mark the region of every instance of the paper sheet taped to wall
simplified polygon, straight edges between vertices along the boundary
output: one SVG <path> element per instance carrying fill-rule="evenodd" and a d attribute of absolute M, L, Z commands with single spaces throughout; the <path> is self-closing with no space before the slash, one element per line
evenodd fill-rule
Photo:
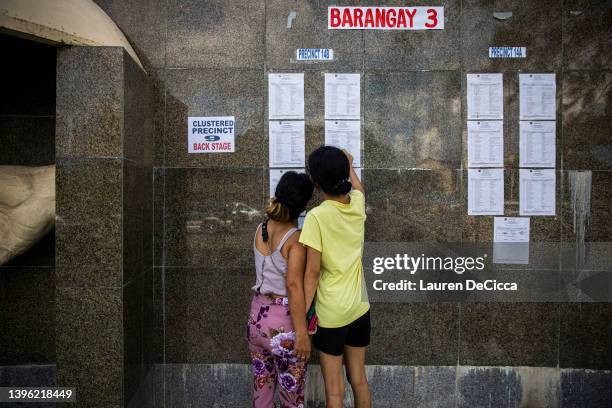
<path fill-rule="evenodd" d="M 468 121 L 467 125 L 468 135 L 468 167 L 503 167 L 503 121 Z"/>
<path fill-rule="evenodd" d="M 554 216 L 556 213 L 556 174 L 554 169 L 520 169 L 519 192 L 520 197 L 519 204 L 519 211 L 520 215 L 527 215 Z"/>
<path fill-rule="evenodd" d="M 503 119 L 503 77 L 501 73 L 493 73 L 491 74 L 467 74 L 467 98 L 468 120 L 499 120 Z"/>
<path fill-rule="evenodd" d="M 556 90 L 555 73 L 551 74 L 519 74 L 519 81 L 520 103 L 520 120 L 556 120 Z"/>
<path fill-rule="evenodd" d="M 304 73 L 270 73 L 268 79 L 268 91 L 269 119 L 304 119 Z"/>
<path fill-rule="evenodd" d="M 530 217 L 494 217 L 493 262 L 501 264 L 529 264 Z"/>
<path fill-rule="evenodd" d="M 304 167 L 305 163 L 305 132 L 304 121 L 269 121 L 269 167 Z"/>
<path fill-rule="evenodd" d="M 503 215 L 504 209 L 504 169 L 468 169 L 468 215 Z"/>
<path fill-rule="evenodd" d="M 548 168 L 552 168 L 556 167 L 556 121 L 521 121 L 519 126 L 520 130 L 520 167 Z"/>
<path fill-rule="evenodd" d="M 334 146 L 342 149 L 346 149 L 353 157 L 353 167 L 361 167 L 361 142 L 360 129 L 361 131 L 360 121 L 325 120 L 325 145 Z"/>
<path fill-rule="evenodd" d="M 360 119 L 360 74 L 325 73 L 325 119 Z"/>
<path fill-rule="evenodd" d="M 306 169 L 302 168 L 288 168 L 284 169 L 274 168 L 269 169 L 269 192 L 270 198 L 274 197 L 276 188 L 281 178 L 286 172 L 293 171 L 300 173 L 304 173 Z"/>

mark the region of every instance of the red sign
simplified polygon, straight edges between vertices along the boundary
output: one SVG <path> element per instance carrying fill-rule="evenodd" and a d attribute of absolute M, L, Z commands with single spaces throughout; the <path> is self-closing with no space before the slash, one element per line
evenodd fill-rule
<path fill-rule="evenodd" d="M 344 7 L 330 6 L 328 9 L 328 29 L 364 29 L 387 30 L 421 30 L 444 29 L 444 7 Z"/>

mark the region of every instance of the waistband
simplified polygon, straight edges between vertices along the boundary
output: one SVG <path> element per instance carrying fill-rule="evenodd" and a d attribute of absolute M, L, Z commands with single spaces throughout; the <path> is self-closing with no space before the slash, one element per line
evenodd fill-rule
<path fill-rule="evenodd" d="M 288 297 L 281 297 L 265 294 L 258 293 L 254 294 L 253 299 L 262 304 L 269 305 L 281 305 L 288 306 L 289 302 L 288 301 Z"/>

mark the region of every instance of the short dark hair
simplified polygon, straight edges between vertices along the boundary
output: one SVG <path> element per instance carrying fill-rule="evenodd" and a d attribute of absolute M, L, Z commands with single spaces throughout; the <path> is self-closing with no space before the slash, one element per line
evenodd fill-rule
<path fill-rule="evenodd" d="M 266 213 L 269 218 L 280 222 L 286 222 L 292 220 L 297 219 L 304 210 L 313 193 L 314 185 L 310 179 L 306 174 L 293 171 L 287 171 L 281 178 L 275 189 L 275 196 L 266 210 Z"/>
<path fill-rule="evenodd" d="M 350 168 L 350 164 L 346 155 L 338 148 L 331 146 L 322 146 L 311 153 L 308 159 L 308 171 L 314 182 L 326 193 L 332 195 L 343 195 L 349 193 L 352 187 L 349 177 Z"/>

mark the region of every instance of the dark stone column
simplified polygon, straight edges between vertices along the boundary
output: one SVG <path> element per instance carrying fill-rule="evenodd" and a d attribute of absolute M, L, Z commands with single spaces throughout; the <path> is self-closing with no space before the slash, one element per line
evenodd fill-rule
<path fill-rule="evenodd" d="M 56 297 L 57 319 L 57 360 L 59 385 L 77 387 L 77 399 L 88 406 L 125 406 L 133 397 L 142 395 L 139 389 L 151 366 L 153 335 L 147 334 L 152 325 L 144 318 L 152 309 L 154 291 L 152 268 L 152 229 L 153 85 L 147 74 L 119 47 L 72 47 L 59 49 L 57 65 L 57 115 L 56 144 L 58 160 L 57 166 L 57 278 Z"/>

